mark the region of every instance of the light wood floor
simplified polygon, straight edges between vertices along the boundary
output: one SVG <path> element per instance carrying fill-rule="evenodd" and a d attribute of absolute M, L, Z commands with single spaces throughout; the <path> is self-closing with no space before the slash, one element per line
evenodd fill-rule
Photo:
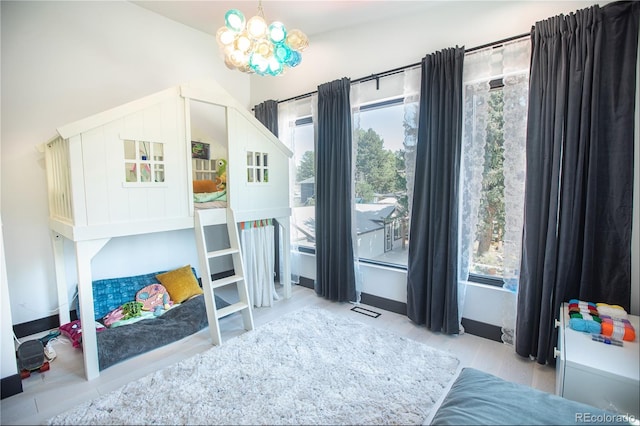
<path fill-rule="evenodd" d="M 22 382 L 24 392 L 1 401 L 1 425 L 20 424 L 46 424 L 47 419 L 84 401 L 97 398 L 135 379 L 211 348 L 210 334 L 207 328 L 182 340 L 115 365 L 101 372 L 100 377 L 91 381 L 85 381 L 81 352 L 73 348 L 67 339 L 60 338 L 52 344 L 58 356 L 51 363 L 51 369 L 43 373 L 34 373 Z M 512 347 L 472 335 L 449 336 L 427 331 L 424 327 L 416 326 L 405 316 L 362 305 L 362 307 L 383 313 L 376 319 L 351 311 L 353 305 L 329 302 L 317 296 L 313 290 L 294 285 L 292 298 L 278 300 L 271 308 L 254 308 L 254 323 L 258 327 L 289 312 L 308 306 L 317 306 L 373 326 L 391 330 L 397 334 L 455 354 L 461 361 L 461 365 L 476 368 L 509 380 L 552 393 L 555 387 L 555 370 L 551 367 L 543 366 L 515 354 Z M 243 332 L 241 318 L 236 314 L 221 320 L 223 342 Z M 30 337 L 36 338 L 48 333 L 44 333 Z"/>

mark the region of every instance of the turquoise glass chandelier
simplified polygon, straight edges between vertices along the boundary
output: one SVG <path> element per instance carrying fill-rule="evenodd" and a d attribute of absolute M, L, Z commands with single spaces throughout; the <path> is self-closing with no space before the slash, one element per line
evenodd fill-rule
<path fill-rule="evenodd" d="M 236 69 L 246 73 L 253 73 L 264 76 L 269 75 L 276 76 L 281 74 L 287 69 L 299 65 L 302 59 L 301 53 L 309 44 L 307 36 L 301 31 L 296 29 L 288 31 L 282 23 L 277 21 L 267 24 L 260 0 L 258 8 L 258 14 L 247 20 L 241 11 L 234 9 L 228 10 L 225 15 L 225 25 L 218 29 L 216 38 L 224 58 L 225 65 L 231 69 Z"/>

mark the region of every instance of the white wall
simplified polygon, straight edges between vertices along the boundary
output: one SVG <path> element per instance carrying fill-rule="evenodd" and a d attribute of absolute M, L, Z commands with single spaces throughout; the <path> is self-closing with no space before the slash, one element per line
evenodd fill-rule
<path fill-rule="evenodd" d="M 43 157 L 34 147 L 54 136 L 57 127 L 187 81 L 204 78 L 214 78 L 244 105 L 249 105 L 249 78 L 244 74 L 228 71 L 218 56 L 215 38 L 123 1 L 88 2 L 22 1 L 1 1 L 1 88 L 2 114 L 1 203 L 12 319 L 17 324 L 57 314 L 57 302 L 52 247 L 49 235 L 45 171 Z M 145 273 L 189 263 L 197 267 L 197 258 L 192 230 L 112 240 L 93 261 L 94 279 Z M 67 275 L 75 280 L 74 258 L 67 255 Z"/>
<path fill-rule="evenodd" d="M 4 378 L 12 375 L 17 374 L 17 368 L 15 354 L 15 347 L 13 342 L 12 323 L 8 286 L 5 264 L 5 255 L 3 239 L 3 227 L 0 219 L 0 323 L 1 325 L 0 330 L 1 334 L 0 347 L 0 378 Z"/>
<path fill-rule="evenodd" d="M 469 319 L 500 327 L 503 321 L 503 312 L 512 312 L 515 307 L 515 294 L 501 288 L 475 283 L 467 283 L 462 316 Z M 407 272 L 400 269 L 363 263 L 359 263 L 359 269 L 362 279 L 362 292 L 398 302 L 407 303 Z M 311 254 L 301 253 L 297 258 L 300 275 L 310 279 L 316 280 L 316 272 L 315 257 Z"/>
<path fill-rule="evenodd" d="M 357 78 L 419 62 L 425 55 L 441 49 L 456 46 L 474 47 L 516 35 L 528 33 L 535 22 L 562 13 L 570 12 L 598 3 L 602 5 L 608 1 L 449 1 L 435 2 L 422 13 L 407 14 L 400 18 L 391 18 L 379 23 L 372 22 L 365 25 L 339 31 L 308 36 L 310 45 L 303 53 L 303 60 L 299 66 L 276 78 L 251 76 L 251 105 L 255 105 L 266 99 L 281 100 L 316 90 L 318 85 L 342 77 Z M 400 10 L 404 2 L 398 2 Z"/>
<path fill-rule="evenodd" d="M 309 36 L 311 45 L 303 54 L 303 60 L 300 66 L 277 78 L 251 77 L 251 105 L 255 105 L 267 99 L 281 100 L 317 90 L 318 85 L 341 77 L 357 78 L 419 62 L 425 55 L 441 49 L 456 46 L 474 47 L 516 35 L 528 33 L 535 22 L 563 13 L 568 13 L 597 4 L 604 5 L 609 1 L 562 1 L 558 2 L 540 1 L 454 1 L 436 3 L 424 13 L 407 15 L 402 19 L 392 19 L 340 31 Z M 465 301 L 465 317 L 500 326 L 495 313 L 514 301 L 505 291 L 470 284 Z M 406 302 L 406 274 L 386 272 L 381 276 L 374 267 L 366 266 L 364 270 L 366 292 L 400 301 Z M 631 313 L 640 313 L 640 279 L 638 274 L 640 253 L 640 244 L 638 240 L 640 210 L 638 201 L 638 169 L 640 161 L 636 161 L 636 195 L 634 201 L 634 237 L 632 245 L 632 292 Z M 489 306 L 496 307 L 495 311 L 473 309 L 473 306 Z M 636 136 L 636 158 L 640 149 Z"/>

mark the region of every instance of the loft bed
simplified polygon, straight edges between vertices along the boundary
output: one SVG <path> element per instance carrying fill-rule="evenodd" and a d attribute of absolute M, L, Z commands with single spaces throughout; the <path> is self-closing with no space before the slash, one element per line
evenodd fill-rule
<path fill-rule="evenodd" d="M 289 160 L 294 154 L 244 107 L 215 82 L 209 81 L 176 86 L 58 128 L 57 135 L 41 147 L 45 154 L 49 208 L 49 226 L 52 233 L 60 325 L 70 322 L 69 302 L 65 266 L 64 239 L 73 242 L 76 260 L 79 316 L 83 325 L 96 321 L 93 298 L 91 260 L 112 238 L 194 228 L 194 210 L 203 206 L 194 202 L 194 186 L 200 181 L 215 181 L 220 178 L 219 159 L 226 161 L 224 204 L 206 206 L 232 209 L 237 223 L 274 218 L 281 228 L 283 253 L 289 251 L 289 232 L 291 209 L 289 199 Z M 96 330 L 86 326 L 82 339 L 85 373 L 87 381 L 99 376 Z M 282 256 L 280 265 L 285 299 L 291 296 L 289 256 Z"/>

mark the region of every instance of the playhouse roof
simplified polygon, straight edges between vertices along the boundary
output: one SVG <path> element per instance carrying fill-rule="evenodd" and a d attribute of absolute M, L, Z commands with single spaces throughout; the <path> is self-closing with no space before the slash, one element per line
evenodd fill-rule
<path fill-rule="evenodd" d="M 263 134 L 285 155 L 291 159 L 293 152 L 271 132 L 231 95 L 214 80 L 199 80 L 169 88 L 164 90 L 127 103 L 118 106 L 57 128 L 57 132 L 63 139 L 67 139 L 129 115 L 153 106 L 171 97 L 180 97 L 197 100 L 237 110 L 246 120 L 254 122 Z"/>

